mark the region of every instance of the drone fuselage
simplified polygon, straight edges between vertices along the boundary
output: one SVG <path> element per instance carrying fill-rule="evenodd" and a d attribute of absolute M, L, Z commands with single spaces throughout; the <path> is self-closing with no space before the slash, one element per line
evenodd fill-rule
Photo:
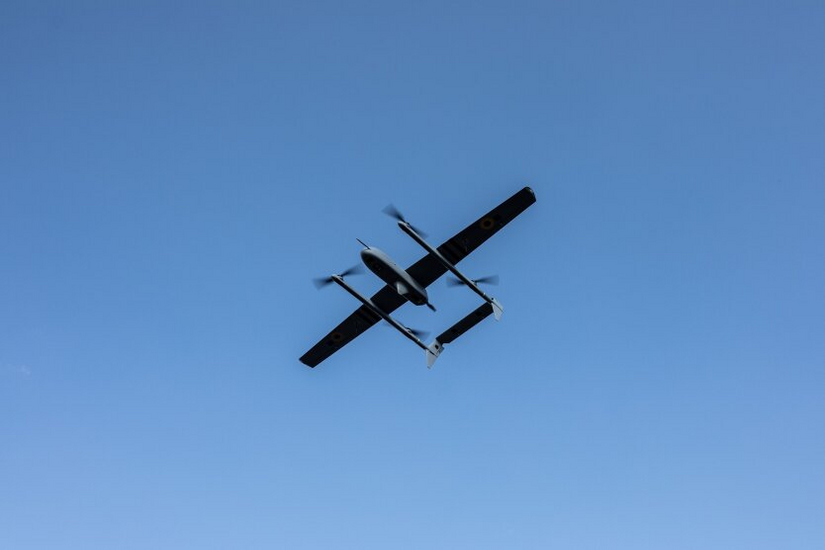
<path fill-rule="evenodd" d="M 374 247 L 364 248 L 360 253 L 362 260 L 368 269 L 393 288 L 403 297 L 415 305 L 425 305 L 429 302 L 426 290 L 403 269 L 399 266 L 384 252 Z"/>

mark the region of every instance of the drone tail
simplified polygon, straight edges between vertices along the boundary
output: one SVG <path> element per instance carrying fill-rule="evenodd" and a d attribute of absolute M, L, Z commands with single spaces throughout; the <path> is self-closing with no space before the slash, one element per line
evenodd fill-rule
<path fill-rule="evenodd" d="M 429 370 L 433 365 L 443 350 L 443 344 L 436 338 L 427 348 L 426 354 L 427 362 L 427 366 Z"/>
<path fill-rule="evenodd" d="M 492 298 L 491 304 L 493 311 L 495 320 L 498 321 L 501 319 L 504 309 L 502 305 L 494 298 Z"/>

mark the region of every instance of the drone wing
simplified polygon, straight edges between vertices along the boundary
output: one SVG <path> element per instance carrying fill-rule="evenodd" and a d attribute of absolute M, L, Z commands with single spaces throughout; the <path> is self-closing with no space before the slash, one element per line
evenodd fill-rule
<path fill-rule="evenodd" d="M 366 306 L 362 305 L 309 350 L 299 359 L 302 363 L 310 367 L 314 367 L 381 320 L 379 316 Z M 370 298 L 383 312 L 390 313 L 407 301 L 402 297 L 393 288 L 386 285 Z"/>
<path fill-rule="evenodd" d="M 535 202 L 536 198 L 532 189 L 525 187 L 495 208 L 468 226 L 463 230 L 442 244 L 437 249 L 451 264 L 455 265 Z M 447 270 L 439 260 L 432 254 L 428 254 L 407 269 L 408 273 L 422 285 L 426 287 L 445 274 Z"/>

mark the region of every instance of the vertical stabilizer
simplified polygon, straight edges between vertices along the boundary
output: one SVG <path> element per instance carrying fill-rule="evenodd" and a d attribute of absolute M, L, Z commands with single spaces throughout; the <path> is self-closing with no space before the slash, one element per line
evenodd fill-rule
<path fill-rule="evenodd" d="M 443 349 L 443 345 L 436 339 L 429 345 L 426 352 L 427 364 L 427 368 L 432 368 L 433 365 Z"/>
<path fill-rule="evenodd" d="M 498 321 L 500 320 L 503 313 L 503 306 L 493 297 L 490 305 L 493 307 L 493 312 L 495 320 Z"/>

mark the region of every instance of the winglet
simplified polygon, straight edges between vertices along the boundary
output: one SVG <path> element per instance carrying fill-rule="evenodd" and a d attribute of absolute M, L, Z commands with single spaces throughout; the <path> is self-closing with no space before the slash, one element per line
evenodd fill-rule
<path fill-rule="evenodd" d="M 504 308 L 495 298 L 492 298 L 491 305 L 493 309 L 494 316 L 496 321 L 500 320 L 502 316 Z"/>
<path fill-rule="evenodd" d="M 428 369 L 431 369 L 436 360 L 440 354 L 443 350 L 443 345 L 436 338 L 428 347 L 426 352 L 427 364 Z"/>

